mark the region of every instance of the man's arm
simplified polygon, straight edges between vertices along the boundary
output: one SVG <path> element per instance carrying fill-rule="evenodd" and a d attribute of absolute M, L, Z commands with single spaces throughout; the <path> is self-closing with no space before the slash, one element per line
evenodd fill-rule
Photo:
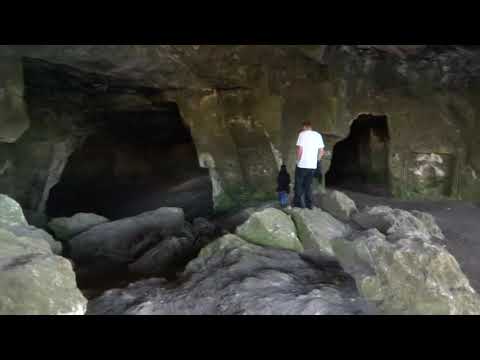
<path fill-rule="evenodd" d="M 325 154 L 325 145 L 323 139 L 323 138 L 320 133 L 319 136 L 319 149 L 318 160 L 322 160 Z"/>
<path fill-rule="evenodd" d="M 323 156 L 324 158 L 325 152 L 324 148 L 320 148 L 322 149 L 319 149 L 319 153 L 318 158 L 320 160 L 322 160 Z"/>
<path fill-rule="evenodd" d="M 297 164 L 301 161 L 303 153 L 303 144 L 304 146 L 303 137 L 304 139 L 303 134 L 304 133 L 300 133 L 297 143 L 296 154 L 297 152 Z"/>
<path fill-rule="evenodd" d="M 297 146 L 297 163 L 301 161 L 303 153 L 303 147 L 301 146 Z"/>

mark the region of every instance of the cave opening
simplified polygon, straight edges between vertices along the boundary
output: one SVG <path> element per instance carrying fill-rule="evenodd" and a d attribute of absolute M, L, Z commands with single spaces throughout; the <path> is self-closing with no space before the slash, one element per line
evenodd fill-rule
<path fill-rule="evenodd" d="M 330 169 L 326 176 L 326 183 L 327 187 L 366 193 L 381 196 L 391 196 L 391 192 L 389 182 L 389 151 L 390 137 L 388 125 L 388 118 L 384 116 L 365 115 L 359 116 L 352 124 L 350 135 L 345 139 L 334 146 L 332 160 Z"/>
<path fill-rule="evenodd" d="M 183 209 L 188 220 L 198 217 L 209 217 L 213 212 L 212 185 L 208 170 L 200 167 L 196 149 L 189 129 L 183 122 L 178 107 L 175 103 L 165 103 L 162 107 L 154 110 L 107 112 L 97 115 L 99 123 L 94 132 L 88 136 L 70 157 L 59 182 L 51 191 L 47 204 L 47 215 L 51 217 L 68 217 L 80 212 L 97 214 L 115 220 L 136 215 L 163 207 L 179 207 Z"/>

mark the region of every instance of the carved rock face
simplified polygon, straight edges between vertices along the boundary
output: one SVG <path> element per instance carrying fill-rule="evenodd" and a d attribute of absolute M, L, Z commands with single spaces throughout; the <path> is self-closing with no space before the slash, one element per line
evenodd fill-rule
<path fill-rule="evenodd" d="M 407 45 L 307 45 L 303 46 L 263 45 L 6 45 L 0 47 L 3 64 L 16 64 L 8 76 L 0 74 L 0 113 L 13 114 L 0 117 L 1 134 L 11 134 L 0 142 L 16 143 L 0 145 L 0 190 L 13 196 L 28 210 L 43 211 L 51 189 L 59 180 L 69 156 L 89 135 L 97 133 L 105 112 L 165 111 L 165 104 L 176 104 L 183 120 L 190 130 L 201 166 L 208 169 L 213 189 L 213 201 L 217 211 L 227 210 L 248 202 L 275 199 L 273 182 L 279 165 L 285 162 L 290 172 L 294 172 L 296 135 L 301 121 L 310 120 L 325 137 L 329 154 L 340 140 L 347 138 L 353 120 L 364 114 L 384 115 L 388 118 L 390 141 L 382 154 L 388 154 L 388 161 L 382 161 L 392 194 L 398 197 L 431 198 L 445 197 L 472 199 L 480 198 L 480 185 L 478 161 L 479 146 L 474 134 L 478 133 L 476 80 L 480 73 L 479 50 L 473 47 L 449 46 L 440 47 Z M 415 160 L 417 154 L 436 154 L 444 157 L 444 163 L 436 169 Z M 25 104 L 18 102 L 23 87 L 25 87 Z"/>

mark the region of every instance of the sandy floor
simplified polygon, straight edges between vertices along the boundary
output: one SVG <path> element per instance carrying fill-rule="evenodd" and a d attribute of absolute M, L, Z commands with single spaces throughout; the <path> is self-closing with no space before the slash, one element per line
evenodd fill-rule
<path fill-rule="evenodd" d="M 447 248 L 456 258 L 464 272 L 477 292 L 480 292 L 480 204 L 456 201 L 442 201 L 438 202 L 428 201 L 406 201 L 351 192 L 347 191 L 343 191 L 356 201 L 358 207 L 362 210 L 365 206 L 384 205 L 406 210 L 416 210 L 431 213 L 436 219 L 438 224 L 443 231 L 447 239 Z"/>

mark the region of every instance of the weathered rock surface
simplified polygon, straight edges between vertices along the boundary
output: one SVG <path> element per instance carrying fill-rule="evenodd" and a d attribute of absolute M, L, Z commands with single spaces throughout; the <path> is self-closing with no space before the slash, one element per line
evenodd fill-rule
<path fill-rule="evenodd" d="M 414 210 L 415 211 L 411 211 L 412 215 L 413 215 L 423 223 L 423 224 L 426 228 L 428 232 L 432 237 L 433 238 L 439 240 L 446 240 L 444 235 L 442 231 L 438 225 L 435 219 L 432 215 L 427 213 Z"/>
<path fill-rule="evenodd" d="M 150 235 L 156 233 L 160 233 L 164 236 L 174 233 L 184 227 L 184 214 L 181 209 L 173 208 L 162 208 L 155 211 L 142 214 L 138 216 L 121 220 L 98 225 L 83 233 L 69 240 L 70 254 L 76 265 L 83 266 L 100 263 L 105 267 L 111 266 L 126 265 L 134 261 L 146 251 L 155 246 L 156 237 Z"/>
<path fill-rule="evenodd" d="M 202 248 L 212 241 L 217 239 L 223 235 L 225 235 L 225 230 L 222 229 L 215 224 L 203 218 L 197 218 L 193 220 L 192 228 L 192 232 L 195 238 L 195 242 L 199 244 Z"/>
<path fill-rule="evenodd" d="M 23 211 L 28 224 L 29 224 L 37 228 L 44 229 L 44 230 L 48 229 L 48 225 L 49 219 L 47 215 L 43 213 L 26 210 Z"/>
<path fill-rule="evenodd" d="M 45 231 L 28 225 L 10 224 L 3 224 L 0 220 L 0 227 L 10 232 L 16 236 L 21 237 L 26 237 L 32 239 L 37 239 L 42 241 L 46 241 L 50 246 L 53 253 L 58 255 L 62 255 L 63 251 L 63 247 L 61 243 L 57 241 L 49 234 Z"/>
<path fill-rule="evenodd" d="M 313 210 L 295 208 L 287 212 L 291 214 L 296 227 L 297 231 L 304 248 L 310 250 L 317 250 L 327 255 L 333 256 L 332 242 L 339 238 L 347 236 L 350 232 L 349 226 L 339 221 L 329 214 L 317 208 Z"/>
<path fill-rule="evenodd" d="M 427 241 L 434 239 L 440 240 L 444 240 L 443 233 L 430 215 L 418 212 L 414 214 L 403 210 L 395 209 L 385 206 L 375 206 L 377 207 L 368 208 L 364 211 L 353 216 L 353 220 L 359 225 L 366 230 L 371 229 L 377 229 L 384 234 L 393 240 L 405 237 L 417 237 Z"/>
<path fill-rule="evenodd" d="M 168 315 L 172 314 L 191 315 L 330 315 L 350 315 L 363 314 L 368 311 L 365 303 L 359 298 L 352 279 L 338 267 L 325 271 L 320 264 L 313 264 L 302 259 L 299 253 L 284 250 L 260 247 L 247 242 L 233 235 L 228 235 L 206 247 L 199 257 L 190 263 L 179 286 L 171 289 L 162 279 L 154 279 L 136 283 L 123 290 L 113 290 L 90 302 L 88 313 L 94 315 Z"/>
<path fill-rule="evenodd" d="M 230 232 L 235 232 L 238 227 L 242 225 L 255 213 L 270 208 L 274 208 L 281 209 L 277 201 L 266 202 L 256 207 L 249 207 L 238 210 L 232 211 L 226 214 L 220 215 L 222 216 L 217 216 L 215 222 L 220 226 Z"/>
<path fill-rule="evenodd" d="M 410 212 L 377 205 L 353 216 L 354 221 L 365 229 L 371 229 L 362 233 L 354 232 L 349 239 L 336 241 L 333 245 L 335 255 L 340 261 L 345 270 L 355 278 L 360 293 L 383 313 L 390 314 L 453 315 L 468 315 L 480 313 L 480 298 L 471 286 L 456 260 L 441 243 L 446 239 L 433 217 L 429 214 L 417 211 Z"/>
<path fill-rule="evenodd" d="M 253 197 L 263 199 L 272 196 L 272 179 L 281 161 L 294 170 L 294 133 L 299 125 L 282 119 L 312 119 L 316 128 L 324 134 L 328 149 L 347 136 L 352 120 L 360 113 L 387 114 L 389 131 L 388 172 L 393 195 L 404 198 L 435 198 L 480 199 L 480 180 L 479 103 L 480 54 L 478 46 L 444 45 L 440 46 L 340 45 L 257 46 L 253 45 L 2 45 L 0 52 L 0 192 L 8 193 L 29 210 L 43 212 L 51 189 L 58 181 L 70 154 L 87 135 L 96 132 L 97 117 L 102 111 L 161 110 L 166 102 L 177 104 L 185 121 L 191 129 L 201 166 L 209 170 L 214 189 L 214 201 L 217 209 L 234 207 Z M 420 238 L 426 242 L 443 237 L 428 217 L 414 213 L 401 215 L 392 209 L 393 221 L 388 210 L 375 214 L 361 214 L 358 223 L 366 229 L 379 226 L 389 242 L 395 243 L 406 238 Z M 153 244 L 137 239 L 142 245 L 133 251 L 138 257 Z M 62 98 L 65 87 L 73 91 Z"/>
<path fill-rule="evenodd" d="M 0 194 L 0 227 L 10 232 L 19 237 L 27 237 L 33 239 L 40 239 L 46 241 L 51 247 L 52 251 L 56 254 L 61 255 L 63 250 L 61 243 L 56 241 L 46 232 L 28 224 L 21 207 L 16 201 L 3 194 Z"/>
<path fill-rule="evenodd" d="M 5 195 L 0 194 L 0 222 L 7 224 L 11 224 L 28 225 L 24 215 L 21 207 L 16 201 Z"/>
<path fill-rule="evenodd" d="M 51 237 L 43 231 L 27 225 L 20 208 L 13 200 L 2 196 L 2 204 L 0 212 L 0 315 L 83 315 L 86 310 L 86 300 L 78 289 L 71 263 L 66 259 L 53 254 L 51 246 L 56 244 Z"/>
<path fill-rule="evenodd" d="M 480 315 L 480 298 L 470 285 L 468 280 L 462 272 L 456 260 L 446 249 L 439 245 L 425 240 L 424 238 L 406 237 L 399 239 L 394 243 L 389 242 L 378 230 L 370 230 L 350 241 L 338 241 L 333 244 L 335 255 L 340 261 L 345 270 L 355 278 L 360 293 L 369 301 L 376 306 L 381 313 L 404 315 Z"/>
<path fill-rule="evenodd" d="M 129 271 L 135 274 L 146 276 L 168 276 L 174 275 L 173 271 L 179 267 L 179 263 L 183 261 L 187 262 L 195 257 L 194 239 L 191 237 L 186 236 L 182 237 L 172 236 L 165 239 L 159 240 L 157 245 L 146 253 L 136 261 L 128 266 Z"/>
<path fill-rule="evenodd" d="M 438 241 L 443 235 L 431 215 L 419 212 L 396 211 L 388 208 L 377 208 L 373 212 L 367 208 L 368 226 L 378 225 L 385 234 L 374 228 L 367 231 L 353 229 L 319 209 L 313 211 L 291 209 L 299 234 L 305 245 L 305 251 L 301 252 L 272 247 L 271 243 L 285 236 L 285 231 L 268 231 L 277 221 L 278 209 L 268 209 L 253 214 L 235 235 L 229 234 L 203 248 L 196 259 L 190 262 L 177 283 L 173 284 L 160 279 L 138 282 L 125 289 L 110 291 L 90 303 L 89 310 L 90 314 L 128 314 L 132 315 L 159 314 L 360 314 L 441 315 L 480 314 L 480 298 L 470 285 L 455 259 Z M 155 264 L 162 264 L 166 268 L 175 256 L 164 256 L 175 253 L 174 247 L 181 248 L 179 239 L 172 237 L 147 254 L 143 262 L 147 268 L 153 268 Z M 242 239 L 245 234 L 261 235 L 257 240 L 261 245 Z M 184 249 L 191 248 L 191 240 L 184 239 Z M 354 278 L 356 286 L 347 285 L 351 280 L 349 276 Z M 327 234 L 332 235 L 331 239 L 321 238 Z M 362 296 L 357 297 L 356 288 Z M 257 222 L 252 225 L 252 217 Z M 311 241 L 315 246 L 308 246 Z"/>
<path fill-rule="evenodd" d="M 232 209 L 243 205 L 245 199 L 271 200 L 275 195 L 271 183 L 280 163 L 285 163 L 292 174 L 295 167 L 293 134 L 298 128 L 297 119 L 309 118 L 324 136 L 329 151 L 340 141 L 348 136 L 351 123 L 359 114 L 382 114 L 387 116 L 390 135 L 387 170 L 393 196 L 404 198 L 433 198 L 480 199 L 480 144 L 475 137 L 479 130 L 477 81 L 480 77 L 480 52 L 478 47 L 453 45 L 415 47 L 367 45 L 101 45 L 1 45 L 0 50 L 0 96 L 1 125 L 0 191 L 17 199 L 25 209 L 43 212 L 51 189 L 61 177 L 64 165 L 88 134 L 97 133 L 102 112 L 163 111 L 166 103 L 177 104 L 186 124 L 190 127 L 201 167 L 208 170 L 214 190 L 213 195 L 216 210 Z M 326 158 L 325 171 L 331 166 Z"/>
<path fill-rule="evenodd" d="M 17 59 L 6 59 L 0 56 L 0 114 L 3 114 L 0 117 L 0 143 L 13 143 L 21 137 L 28 128 L 30 124 L 28 113 L 24 99 L 24 80 L 21 61 Z"/>
<path fill-rule="evenodd" d="M 342 192 L 336 191 L 328 191 L 320 197 L 320 207 L 325 211 L 329 213 L 339 220 L 346 222 L 350 221 L 352 215 L 358 212 L 355 202 Z"/>
<path fill-rule="evenodd" d="M 212 231 L 216 230 L 211 228 L 211 224 L 204 219 L 197 219 L 194 224 L 191 230 L 187 222 L 183 229 L 176 232 L 172 235 L 164 237 L 158 233 L 152 233 L 150 236 L 158 238 L 149 242 L 158 244 L 144 254 L 136 261 L 129 265 L 129 271 L 133 273 L 145 276 L 159 277 L 174 276 L 176 271 L 181 271 L 185 265 L 196 257 L 202 248 L 211 240 Z"/>
<path fill-rule="evenodd" d="M 58 240 L 66 241 L 81 233 L 86 231 L 92 228 L 97 225 L 103 224 L 109 222 L 109 219 L 95 214 L 80 213 L 68 218 L 60 218 L 52 219 L 48 224 L 49 228 L 54 232 Z"/>
<path fill-rule="evenodd" d="M 13 236 L 5 230 L 0 230 L 1 251 L 0 262 L 0 315 L 83 315 L 86 310 L 86 300 L 78 289 L 75 279 L 75 274 L 69 261 L 63 258 L 49 254 L 27 253 L 12 255 L 6 258 L 3 254 L 6 238 Z M 14 235 L 12 241 L 17 239 Z"/>
<path fill-rule="evenodd" d="M 228 234 L 207 246 L 203 248 L 199 254 L 199 258 L 207 259 L 214 256 L 218 252 L 230 249 L 237 249 L 240 251 L 245 251 L 247 252 L 254 248 L 254 244 L 251 243 L 233 234 Z"/>
<path fill-rule="evenodd" d="M 297 251 L 303 251 L 303 247 L 297 236 L 295 225 L 290 217 L 280 210 L 270 208 L 253 214 L 244 224 L 237 228 L 237 235 L 248 241 L 258 245 L 292 250 Z"/>

